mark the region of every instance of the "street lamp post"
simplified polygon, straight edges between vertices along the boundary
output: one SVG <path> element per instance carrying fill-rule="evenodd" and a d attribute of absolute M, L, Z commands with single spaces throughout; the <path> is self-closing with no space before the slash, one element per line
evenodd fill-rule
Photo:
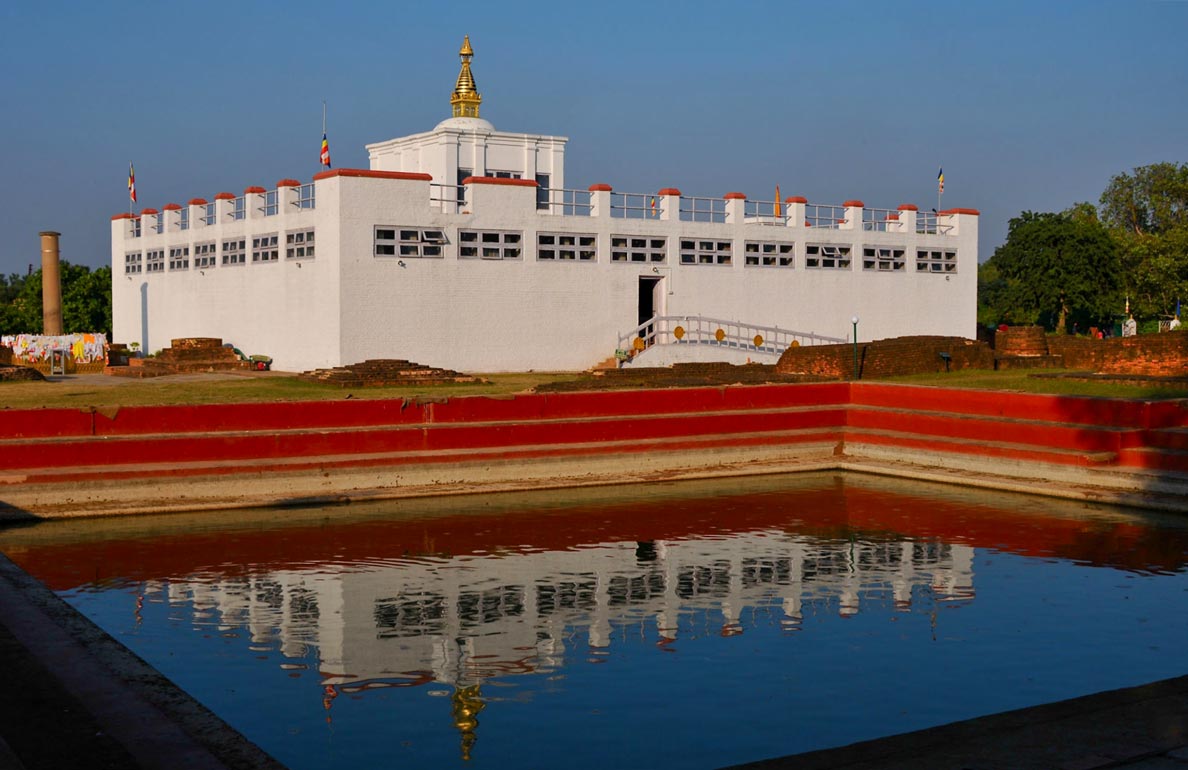
<path fill-rule="evenodd" d="M 853 361 L 852 380 L 858 380 L 858 359 L 857 336 L 857 326 L 860 319 L 857 315 L 854 315 L 851 320 L 853 327 Z"/>

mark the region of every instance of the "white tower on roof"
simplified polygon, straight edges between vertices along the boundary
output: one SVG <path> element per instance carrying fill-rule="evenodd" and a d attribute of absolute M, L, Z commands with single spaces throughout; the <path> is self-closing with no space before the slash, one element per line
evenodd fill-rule
<path fill-rule="evenodd" d="M 490 177 L 534 180 L 543 188 L 564 188 L 564 151 L 568 139 L 564 137 L 496 131 L 492 124 L 479 116 L 481 100 L 469 63 L 474 53 L 467 35 L 459 52 L 462 64 L 451 99 L 452 117 L 444 120 L 431 131 L 367 145 L 371 170 L 429 173 L 436 184 L 459 185 L 468 177 Z"/>

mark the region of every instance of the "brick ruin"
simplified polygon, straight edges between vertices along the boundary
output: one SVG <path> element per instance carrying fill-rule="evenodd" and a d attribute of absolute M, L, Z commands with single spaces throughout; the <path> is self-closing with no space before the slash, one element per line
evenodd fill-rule
<path fill-rule="evenodd" d="M 1022 369 L 1058 368 L 1104 374 L 1156 377 L 1183 377 L 1188 374 L 1188 331 L 1099 339 L 1066 335 L 1048 335 L 1042 327 L 1008 327 L 993 334 L 993 344 L 963 338 L 935 336 L 902 337 L 857 344 L 857 378 L 864 379 L 963 369 Z M 789 348 L 780 358 L 775 371 L 786 374 L 800 373 L 833 379 L 848 379 L 854 376 L 854 344 Z"/>
<path fill-rule="evenodd" d="M 445 369 L 426 366 L 405 360 L 389 359 L 375 359 L 340 367 L 310 371 L 299 374 L 297 379 L 349 388 L 458 383 L 472 383 L 483 382 L 480 378 Z"/>
<path fill-rule="evenodd" d="M 220 338 L 181 338 L 171 340 L 171 346 L 150 357 L 143 358 L 127 357 L 127 365 L 106 366 L 104 374 L 123 377 L 144 378 L 175 374 L 238 371 L 247 371 L 253 369 L 253 363 L 242 359 L 232 347 L 224 345 Z"/>

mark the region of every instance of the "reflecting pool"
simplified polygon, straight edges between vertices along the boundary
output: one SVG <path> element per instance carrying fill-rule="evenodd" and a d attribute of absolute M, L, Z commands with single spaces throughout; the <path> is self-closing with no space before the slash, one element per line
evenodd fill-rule
<path fill-rule="evenodd" d="M 44 523 L 0 530 L 0 550 L 293 770 L 370 767 L 715 767 L 832 746 L 1187 673 L 1188 519 L 854 475 L 819 474 L 370 504 L 351 507 Z"/>

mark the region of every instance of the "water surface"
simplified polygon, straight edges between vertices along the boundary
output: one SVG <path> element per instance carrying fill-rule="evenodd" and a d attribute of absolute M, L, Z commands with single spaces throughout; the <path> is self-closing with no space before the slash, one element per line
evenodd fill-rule
<path fill-rule="evenodd" d="M 89 617 L 291 768 L 422 767 L 713 767 L 832 746 L 1186 673 L 1188 521 L 1115 509 L 855 476 L 819 475 L 382 503 L 344 508 L 46 523 L 0 531 L 0 548 Z"/>

